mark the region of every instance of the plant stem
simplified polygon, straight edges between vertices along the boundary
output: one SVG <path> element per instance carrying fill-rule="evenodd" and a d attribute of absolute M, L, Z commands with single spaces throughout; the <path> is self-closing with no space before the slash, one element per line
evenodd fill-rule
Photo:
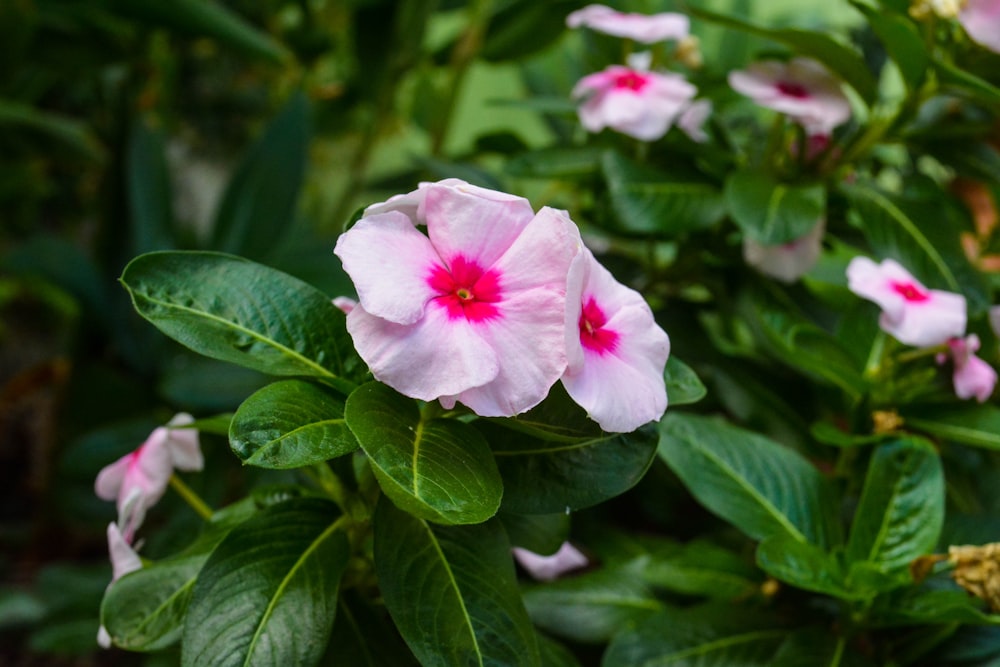
<path fill-rule="evenodd" d="M 205 521 L 210 521 L 214 513 L 212 509 L 185 483 L 174 473 L 169 480 L 170 487 Z"/>

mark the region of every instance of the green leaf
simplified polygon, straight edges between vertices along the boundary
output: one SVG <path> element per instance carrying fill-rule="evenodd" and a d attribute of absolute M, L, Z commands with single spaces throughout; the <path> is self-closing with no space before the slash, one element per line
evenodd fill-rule
<path fill-rule="evenodd" d="M 714 607 L 689 609 L 667 608 L 617 635 L 608 646 L 601 667 L 771 667 L 774 654 L 788 634 L 787 628 L 781 628 L 764 613 L 739 613 L 727 608 Z"/>
<path fill-rule="evenodd" d="M 771 29 L 759 26 L 735 17 L 716 13 L 694 6 L 688 6 L 687 11 L 691 16 L 775 41 L 788 47 L 799 56 L 806 56 L 817 60 L 840 77 L 849 85 L 869 104 L 875 100 L 878 92 L 878 82 L 867 66 L 863 57 L 854 49 L 839 42 L 826 33 L 794 28 Z"/>
<path fill-rule="evenodd" d="M 580 664 L 574 655 L 565 647 L 553 640 L 542 635 L 538 635 L 538 639 L 541 658 L 541 667 L 580 667 Z"/>
<path fill-rule="evenodd" d="M 798 588 L 825 594 L 845 600 L 863 599 L 865 595 L 851 590 L 845 583 L 845 574 L 836 556 L 812 544 L 784 536 L 775 536 L 763 540 L 758 547 L 756 558 L 759 567 L 775 578 Z"/>
<path fill-rule="evenodd" d="M 869 561 L 886 573 L 907 569 L 912 560 L 934 550 L 944 520 L 945 502 L 944 477 L 939 456 L 930 443 L 919 438 L 906 438 L 880 445 L 874 450 L 847 544 L 846 556 L 849 561 Z"/>
<path fill-rule="evenodd" d="M 640 576 L 640 566 L 635 563 L 613 566 L 544 584 L 532 586 L 524 591 L 524 601 L 533 622 L 542 630 L 574 641 L 588 643 L 605 642 L 623 629 L 660 610 L 663 606 Z"/>
<path fill-rule="evenodd" d="M 933 66 L 944 88 L 964 95 L 982 103 L 993 106 L 1000 104 L 1000 88 L 981 78 L 949 63 L 935 60 Z"/>
<path fill-rule="evenodd" d="M 838 503 L 832 490 L 818 470 L 797 453 L 762 436 L 715 419 L 669 411 L 660 426 L 659 455 L 680 478 L 695 498 L 708 509 L 754 539 L 761 540 L 776 535 L 824 546 L 839 542 Z"/>
<path fill-rule="evenodd" d="M 268 35 L 249 24 L 241 17 L 224 6 L 209 0 L 173 0 L 169 3 L 164 3 L 159 0 L 114 0 L 113 7 L 122 14 L 188 35 L 210 37 L 251 56 L 265 59 L 277 64 L 285 63 L 289 57 L 288 52 Z"/>
<path fill-rule="evenodd" d="M 308 103 L 303 91 L 296 91 L 287 103 L 244 157 L 227 187 L 216 214 L 211 248 L 256 259 L 268 257 L 294 221 L 296 204 L 304 178 L 310 132 Z"/>
<path fill-rule="evenodd" d="M 382 490 L 399 507 L 420 518 L 446 524 L 472 524 L 485 521 L 497 513 L 503 493 L 503 484 L 495 462 L 487 444 L 476 430 L 467 424 L 453 419 L 424 419 L 414 401 L 377 382 L 372 382 L 361 386 L 347 398 L 345 410 L 346 422 L 368 456 Z"/>
<path fill-rule="evenodd" d="M 643 234 L 656 233 L 673 236 L 713 226 L 723 219 L 727 210 L 722 194 L 715 184 L 690 177 L 680 177 L 633 162 L 614 151 L 607 151 L 601 163 L 612 207 L 621 230 L 630 233 Z"/>
<path fill-rule="evenodd" d="M 956 623 L 974 625 L 992 624 L 1000 626 L 1000 614 L 991 614 L 984 611 L 985 604 L 979 599 L 970 595 L 964 591 L 955 589 L 947 590 L 907 587 L 888 595 L 879 597 L 869 616 L 871 625 L 877 626 L 910 626 L 923 624 L 936 626 L 945 623 Z"/>
<path fill-rule="evenodd" d="M 232 531 L 218 546 L 205 564 L 195 584 L 184 629 L 181 658 L 183 667 L 206 667 L 214 665 L 274 666 L 315 664 L 323 654 L 333 625 L 340 579 L 349 558 L 349 546 L 332 502 L 316 498 L 304 498 L 286 501 L 265 509 Z"/>
<path fill-rule="evenodd" d="M 164 333 L 198 353 L 272 375 L 294 375 L 315 377 L 347 389 L 351 386 L 340 377 L 361 365 L 346 330 L 345 315 L 325 296 L 305 283 L 280 272 L 235 256 L 205 252 L 156 252 L 136 257 L 126 267 L 120 280 L 129 292 L 136 310 Z"/>
<path fill-rule="evenodd" d="M 56 139 L 82 156 L 97 162 L 104 160 L 104 148 L 86 125 L 82 122 L 70 117 L 48 112 L 20 102 L 0 98 L 0 127 L 11 126 L 33 130 Z"/>
<path fill-rule="evenodd" d="M 939 438 L 968 445 L 989 449 L 1000 450 L 1000 409 L 992 405 L 970 405 L 956 406 L 924 406 L 917 410 L 903 411 L 904 423 L 909 427 L 919 429 Z"/>
<path fill-rule="evenodd" d="M 826 191 L 822 184 L 794 185 L 780 182 L 768 173 L 757 170 L 734 171 L 727 177 L 725 187 L 725 199 L 734 220 L 746 236 L 763 245 L 779 245 L 793 241 L 807 234 L 826 213 Z"/>
<path fill-rule="evenodd" d="M 556 179 L 589 177 L 597 173 L 600 169 L 604 148 L 585 146 L 571 148 L 553 147 L 524 152 L 505 162 L 505 171 L 513 176 L 525 178 L 552 178 Z"/>
<path fill-rule="evenodd" d="M 883 45 L 887 53 L 897 65 L 908 88 L 912 91 L 916 91 L 923 85 L 930 63 L 930 57 L 925 46 L 924 41 L 913 22 L 900 14 L 892 13 L 870 7 L 860 2 L 852 1 L 852 5 L 864 14 L 871 28 Z"/>
<path fill-rule="evenodd" d="M 236 455 L 246 464 L 265 468 L 284 469 L 307 466 L 350 453 L 360 446 L 345 423 L 343 400 L 314 384 L 295 379 L 276 382 L 261 389 L 248 398 L 236 411 L 229 430 L 230 445 Z"/>
<path fill-rule="evenodd" d="M 450 667 L 454 665 L 528 666 L 541 664 L 534 630 L 519 595 L 509 543 L 498 520 L 470 526 L 435 526 L 399 509 L 384 498 L 379 504 L 373 517 L 375 567 L 385 604 L 407 644 L 424 667 Z"/>
<path fill-rule="evenodd" d="M 695 372 L 675 355 L 671 355 L 668 359 L 665 369 L 665 379 L 668 399 L 670 406 L 674 407 L 697 402 L 706 396 L 707 390 Z"/>
<path fill-rule="evenodd" d="M 503 501 L 503 511 L 525 514 L 547 514 L 577 510 L 597 504 L 623 493 L 638 483 L 652 462 L 656 449 L 656 432 L 653 426 L 646 426 L 627 434 L 604 434 L 561 441 L 535 438 L 497 423 L 477 422 L 474 426 L 484 435 L 492 448 L 505 490 Z"/>
<path fill-rule="evenodd" d="M 556 553 L 569 536 L 570 524 L 570 517 L 564 513 L 536 515 L 501 513 L 499 517 L 509 537 L 512 546 L 518 546 L 540 555 L 550 555 Z"/>
<path fill-rule="evenodd" d="M 162 133 L 153 129 L 141 118 L 134 122 L 129 138 L 126 156 L 126 183 L 133 247 L 133 252 L 137 254 L 157 250 L 166 250 L 174 247 L 172 232 L 173 223 L 172 195 Z"/>
<path fill-rule="evenodd" d="M 662 588 L 679 594 L 731 600 L 746 598 L 754 594 L 760 586 L 760 575 L 750 562 L 729 550 L 703 540 L 694 540 L 682 545 L 671 543 L 654 548 L 636 558 L 643 564 L 642 579 L 655 588 Z"/>
<path fill-rule="evenodd" d="M 326 654 L 319 665 L 342 665 L 352 667 L 417 667 L 418 663 L 401 638 L 384 606 L 362 598 L 353 591 L 344 591 L 340 597 L 335 623 Z"/>
<path fill-rule="evenodd" d="M 520 60 L 548 46 L 563 34 L 565 29 L 565 16 L 576 8 L 576 3 L 571 0 L 550 0 L 541 4 L 530 0 L 516 0 L 502 5 L 500 10 L 490 20 L 484 38 L 480 55 L 488 61 Z"/>

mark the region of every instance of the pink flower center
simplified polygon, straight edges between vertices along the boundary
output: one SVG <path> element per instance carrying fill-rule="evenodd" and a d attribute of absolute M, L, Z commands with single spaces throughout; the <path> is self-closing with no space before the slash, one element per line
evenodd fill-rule
<path fill-rule="evenodd" d="M 614 80 L 614 87 L 617 89 L 626 89 L 635 91 L 639 91 L 647 85 L 649 78 L 638 72 L 629 70 L 628 72 L 617 75 Z"/>
<path fill-rule="evenodd" d="M 459 255 L 452 260 L 450 270 L 440 265 L 434 266 L 428 279 L 429 286 L 439 294 L 433 299 L 440 305 L 446 308 L 450 319 L 464 318 L 474 322 L 479 322 L 499 316 L 499 310 L 495 304 L 501 300 L 501 293 L 498 273 L 494 271 L 484 271 L 478 264 L 469 261 Z"/>
<path fill-rule="evenodd" d="M 786 81 L 779 81 L 776 85 L 777 89 L 783 94 L 798 99 L 805 99 L 810 97 L 810 93 L 806 87 L 796 82 Z"/>
<path fill-rule="evenodd" d="M 891 287 L 907 301 L 912 302 L 921 302 L 926 301 L 929 297 L 928 293 L 912 283 L 904 283 L 892 282 Z"/>
<path fill-rule="evenodd" d="M 607 321 L 605 315 L 592 296 L 584 304 L 579 321 L 580 340 L 584 348 L 596 352 L 601 355 L 614 352 L 617 347 L 617 342 L 620 334 L 612 330 L 603 328 Z"/>

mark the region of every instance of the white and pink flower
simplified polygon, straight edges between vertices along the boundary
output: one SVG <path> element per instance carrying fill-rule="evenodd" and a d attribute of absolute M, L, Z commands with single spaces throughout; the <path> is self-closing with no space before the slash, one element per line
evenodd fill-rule
<path fill-rule="evenodd" d="M 825 230 L 825 220 L 820 220 L 806 235 L 787 243 L 775 245 L 764 245 L 745 237 L 743 241 L 743 256 L 747 264 L 764 274 L 786 283 L 791 283 L 799 279 L 814 266 L 822 251 L 822 241 Z"/>
<path fill-rule="evenodd" d="M 562 382 L 568 393 L 606 432 L 629 432 L 662 416 L 668 405 L 663 373 L 670 349 L 669 337 L 656 323 L 651 309 L 639 293 L 619 283 L 608 270 L 597 261 L 589 250 L 584 249 L 572 266 L 567 297 L 567 336 L 568 366 Z"/>
<path fill-rule="evenodd" d="M 838 79 L 816 60 L 799 57 L 786 62 L 776 61 L 764 61 L 752 64 L 745 70 L 731 71 L 728 76 L 730 86 L 759 105 L 780 112 L 804 127 L 808 134 L 827 135 L 851 117 L 851 107 Z"/>
<path fill-rule="evenodd" d="M 686 15 L 675 13 L 660 13 L 652 15 L 620 12 L 608 6 L 597 4 L 591 4 L 568 15 L 566 19 L 567 26 L 571 28 L 586 27 L 605 34 L 630 39 L 644 43 L 653 43 L 665 40 L 680 40 L 688 36 L 691 23 Z"/>
<path fill-rule="evenodd" d="M 119 524 L 127 540 L 131 542 L 148 509 L 158 501 L 165 492 L 174 469 L 189 471 L 201 470 L 204 464 L 197 429 L 180 428 L 195 421 L 191 415 L 179 412 L 166 426 L 156 428 L 141 446 L 102 469 L 95 480 L 95 493 L 102 499 L 116 502 L 119 515 Z"/>
<path fill-rule="evenodd" d="M 966 0 L 958 16 L 959 21 L 971 39 L 986 48 L 1000 54 L 1000 0 Z"/>
<path fill-rule="evenodd" d="M 962 399 L 966 399 L 974 397 L 981 403 L 986 401 L 991 395 L 997 382 L 998 376 L 994 368 L 975 354 L 980 348 L 981 343 L 977 335 L 972 334 L 964 338 L 957 337 L 949 340 L 948 345 L 953 365 L 953 385 L 957 396 Z M 940 354 L 936 358 L 939 364 L 945 363 L 950 355 Z"/>
<path fill-rule="evenodd" d="M 423 400 L 439 400 L 449 408 L 459 401 L 481 416 L 511 416 L 527 410 L 541 401 L 566 368 L 565 335 L 566 286 L 570 263 L 583 246 L 577 228 L 564 212 L 545 207 L 536 214 L 526 199 L 453 180 L 422 184 L 418 190 L 369 207 L 362 218 L 338 239 L 335 251 L 357 288 L 359 304 L 348 314 L 347 325 L 359 354 L 377 379 L 406 395 Z M 417 226 L 426 226 L 426 236 Z"/>
<path fill-rule="evenodd" d="M 882 329 L 904 344 L 920 347 L 930 347 L 964 335 L 967 321 L 965 297 L 956 293 L 926 288 L 904 268 L 893 259 L 885 259 L 879 265 L 867 257 L 854 257 L 847 268 L 848 288 L 856 294 L 878 304 L 883 309 L 879 322 Z"/>
<path fill-rule="evenodd" d="M 109 586 L 124 575 L 142 568 L 142 560 L 122 533 L 116 523 L 112 522 L 107 527 L 107 536 L 109 555 L 112 568 L 112 578 Z M 103 624 L 99 629 L 97 637 L 98 644 L 104 648 L 110 648 L 112 643 L 111 638 Z"/>
<path fill-rule="evenodd" d="M 544 556 L 520 547 L 513 547 L 512 551 L 515 559 L 531 577 L 539 581 L 552 581 L 569 572 L 587 566 L 589 562 L 586 556 L 566 540 L 554 554 Z"/>
<path fill-rule="evenodd" d="M 690 111 L 697 89 L 680 74 L 648 71 L 647 53 L 630 59 L 630 66 L 612 65 L 602 71 L 585 76 L 575 85 L 572 96 L 583 101 L 578 110 L 581 124 L 590 132 L 596 133 L 608 128 L 643 141 L 653 141 L 663 136 L 686 109 L 693 115 L 684 122 L 689 129 L 694 126 L 703 107 Z"/>

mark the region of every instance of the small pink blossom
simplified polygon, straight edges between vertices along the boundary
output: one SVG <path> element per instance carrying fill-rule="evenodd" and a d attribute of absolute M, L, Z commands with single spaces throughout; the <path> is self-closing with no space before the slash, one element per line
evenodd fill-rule
<path fill-rule="evenodd" d="M 795 58 L 787 62 L 765 61 L 752 64 L 745 70 L 729 72 L 728 79 L 730 86 L 738 92 L 750 98 L 757 104 L 784 114 L 805 128 L 808 133 L 826 135 L 851 117 L 851 108 L 848 100 L 841 88 L 840 81 L 818 62 L 805 58 Z"/>
<path fill-rule="evenodd" d="M 174 468 L 186 471 L 202 470 L 203 461 L 197 430 L 177 427 L 192 423 L 194 417 L 185 413 L 179 413 L 165 426 L 156 428 L 141 446 L 101 470 L 95 482 L 95 492 L 102 500 L 116 500 L 119 516 L 119 522 L 129 542 L 141 523 L 147 509 L 156 503 L 165 492 Z"/>
<path fill-rule="evenodd" d="M 986 362 L 975 355 L 980 348 L 980 340 L 977 335 L 972 334 L 964 338 L 953 338 L 948 341 L 949 350 L 953 363 L 953 383 L 956 394 L 960 399 L 966 399 L 974 397 L 981 403 L 986 401 L 991 395 L 997 382 L 998 376 L 996 370 Z M 944 364 L 949 355 L 939 354 L 937 360 L 939 364 Z"/>
<path fill-rule="evenodd" d="M 123 535 L 116 523 L 112 522 L 107 527 L 107 536 L 109 555 L 112 567 L 112 578 L 109 586 L 124 575 L 142 568 L 142 560 Z M 103 624 L 99 629 L 97 639 L 98 644 L 104 648 L 111 648 L 111 638 Z"/>
<path fill-rule="evenodd" d="M 332 301 L 334 306 L 335 306 L 346 314 L 349 314 L 357 304 L 356 300 L 346 296 L 337 296 Z"/>
<path fill-rule="evenodd" d="M 562 544 L 557 552 L 548 556 L 543 556 L 520 547 L 513 547 L 512 551 L 515 559 L 534 579 L 541 581 L 551 581 L 570 571 L 585 567 L 589 562 L 585 555 L 567 541 Z"/>
<path fill-rule="evenodd" d="M 677 119 L 676 124 L 692 141 L 699 143 L 705 143 L 709 138 L 703 127 L 704 123 L 712 113 L 713 107 L 712 102 L 706 99 L 702 99 L 693 102 L 684 108 Z"/>
<path fill-rule="evenodd" d="M 418 190 L 367 208 L 364 216 L 338 239 L 335 251 L 356 286 L 360 303 L 349 313 L 346 324 L 360 355 L 376 378 L 405 395 L 423 400 L 439 399 L 448 409 L 459 401 L 482 416 L 510 416 L 529 409 L 541 401 L 566 367 L 564 320 L 567 277 L 570 263 L 582 246 L 577 228 L 565 213 L 544 207 L 536 214 L 525 199 L 451 180 L 422 184 Z M 426 226 L 426 236 L 417 226 Z"/>
<path fill-rule="evenodd" d="M 669 337 L 657 324 L 648 305 L 639 293 L 621 284 L 593 256 L 589 250 L 584 249 L 571 268 L 567 305 L 567 341 L 568 367 L 562 381 L 568 393 L 606 432 L 629 432 L 644 424 L 661 418 L 667 406 L 667 397 L 663 373 L 670 349 Z"/>
<path fill-rule="evenodd" d="M 1000 0 L 966 0 L 963 7 L 958 16 L 959 21 L 971 39 L 993 52 L 1000 53 Z"/>
<path fill-rule="evenodd" d="M 653 141 L 663 136 L 683 112 L 687 109 L 698 90 L 680 74 L 650 72 L 636 61 L 630 66 L 612 65 L 602 71 L 585 76 L 575 85 L 572 96 L 584 100 L 578 110 L 580 121 L 586 130 L 596 133 L 607 127 L 642 141 Z M 696 118 L 692 117 L 684 122 L 690 128 Z"/>
<path fill-rule="evenodd" d="M 799 279 L 814 266 L 821 253 L 823 236 L 825 231 L 825 220 L 820 220 L 807 234 L 791 242 L 775 245 L 764 245 L 744 236 L 743 243 L 743 256 L 747 264 L 764 274 L 786 283 L 791 283 Z"/>
<path fill-rule="evenodd" d="M 631 39 L 643 43 L 653 43 L 665 40 L 680 40 L 688 36 L 691 23 L 686 15 L 674 13 L 661 13 L 650 15 L 635 13 L 623 13 L 601 4 L 591 4 L 568 15 L 566 21 L 567 26 L 571 28 L 586 27 L 605 34 Z"/>
<path fill-rule="evenodd" d="M 967 320 L 965 297 L 959 294 L 926 288 L 904 268 L 892 259 L 887 259 L 878 264 L 865 257 L 854 257 L 847 268 L 848 288 L 858 295 L 876 303 L 883 309 L 879 322 L 882 329 L 903 343 L 917 347 L 928 347 L 940 344 L 964 334 Z"/>

